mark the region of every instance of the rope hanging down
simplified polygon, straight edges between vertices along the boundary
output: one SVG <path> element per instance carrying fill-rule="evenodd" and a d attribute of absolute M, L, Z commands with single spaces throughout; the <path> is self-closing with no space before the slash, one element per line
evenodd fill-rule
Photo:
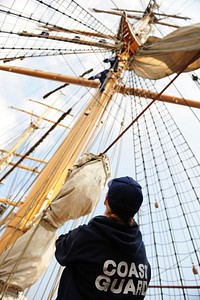
<path fill-rule="evenodd" d="M 180 74 L 184 72 L 184 70 L 198 58 L 199 58 L 200 55 L 200 51 L 198 51 L 196 55 L 193 57 L 192 58 L 187 65 L 182 68 L 177 74 L 163 89 L 160 93 L 158 93 L 142 112 L 135 118 L 121 134 L 100 154 L 105 154 L 124 134 L 143 114 L 147 111 L 150 107 L 162 94 L 179 76 Z"/>

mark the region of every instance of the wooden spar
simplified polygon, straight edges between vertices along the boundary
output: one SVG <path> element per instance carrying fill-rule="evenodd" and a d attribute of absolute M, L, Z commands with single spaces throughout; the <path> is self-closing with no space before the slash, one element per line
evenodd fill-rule
<path fill-rule="evenodd" d="M 26 156 L 26 159 L 41 163 L 46 164 L 47 162 L 43 160 L 35 158 L 35 157 Z M 13 156 L 14 155 L 18 157 L 23 157 L 23 155 L 15 152 L 13 152 Z M 9 153 L 9 151 L 4 149 L 0 149 L 0 152 L 5 153 Z"/>
<path fill-rule="evenodd" d="M 185 20 L 191 20 L 191 18 L 182 16 L 175 15 L 171 15 L 167 14 L 154 12 L 155 15 L 160 16 L 175 18 Z M 113 8 L 114 11 L 120 11 L 139 13 L 144 14 L 144 11 L 136 10 L 127 9 L 119 8 Z"/>
<path fill-rule="evenodd" d="M 117 92 L 119 93 L 136 96 L 150 99 L 154 99 L 157 98 L 156 100 L 157 100 L 170 103 L 186 106 L 197 108 L 200 108 L 200 101 L 196 101 L 194 100 L 181 98 L 176 96 L 172 96 L 165 94 L 161 94 L 161 95 L 158 99 L 157 97 L 159 94 L 155 92 L 153 92 L 149 90 L 145 90 L 136 88 L 132 88 L 124 86 L 118 86 L 118 88 Z"/>
<path fill-rule="evenodd" d="M 122 16 L 122 13 L 125 11 L 123 10 L 120 11 L 122 12 L 112 11 L 101 10 L 93 8 L 92 10 L 97 13 L 105 13 L 113 15 Z M 154 22 L 156 24 L 164 25 L 175 28 L 179 28 L 179 26 L 175 25 L 173 25 L 161 22 L 160 21 L 155 19 Z M 130 18 L 138 20 L 141 20 L 141 18 L 142 17 L 131 14 L 126 13 L 126 17 L 130 19 Z M 127 11 L 129 10 L 124 10 Z"/>
<path fill-rule="evenodd" d="M 68 171 L 76 161 L 88 139 L 95 129 L 95 125 L 104 110 L 104 108 L 111 100 L 114 93 L 113 90 L 115 86 L 115 81 L 110 77 L 108 77 L 104 92 L 97 91 L 81 114 L 76 122 L 69 132 L 62 144 L 39 175 L 30 192 L 24 202 L 19 208 L 14 217 L 7 226 L 2 236 L 1 243 L 1 251 L 8 247 L 18 239 L 26 230 L 26 224 L 30 221 L 34 221 L 35 215 L 39 213 L 41 208 L 44 206 L 45 201 L 50 200 L 58 193 L 65 180 Z M 111 71 L 108 76 L 112 74 Z M 84 113 L 87 111 L 89 114 Z"/>
<path fill-rule="evenodd" d="M 97 81 L 93 81 L 83 78 L 69 76 L 56 73 L 45 72 L 40 70 L 34 70 L 26 68 L 19 67 L 13 66 L 0 65 L 0 70 L 5 71 L 21 74 L 34 77 L 52 80 L 60 82 L 63 82 L 71 84 L 79 85 L 92 88 L 98 88 L 99 86 L 99 82 Z"/>
<path fill-rule="evenodd" d="M 96 13 L 104 13 L 114 15 L 120 16 L 121 17 L 123 13 L 123 11 L 121 12 L 111 11 L 101 10 L 94 8 L 91 10 L 94 11 Z M 126 12 L 126 16 L 129 18 L 132 18 L 137 20 L 141 20 L 141 17 L 139 16 L 135 16 L 131 14 L 127 14 Z"/>
<path fill-rule="evenodd" d="M 38 118 L 39 120 L 39 118 L 42 120 L 46 121 L 47 122 L 55 124 L 56 122 L 51 120 L 44 117 L 41 117 L 36 114 L 33 113 L 25 110 L 21 109 L 11 106 L 11 108 L 13 108 L 17 110 L 25 113 Z M 69 126 L 66 126 L 60 123 L 60 124 L 57 125 L 63 127 L 65 127 L 63 128 L 70 129 Z"/>
<path fill-rule="evenodd" d="M 62 113 L 64 113 L 64 110 L 59 109 L 50 105 L 48 105 L 45 103 L 41 102 L 37 100 L 31 99 L 28 100 L 31 102 L 33 102 L 41 105 L 51 109 L 54 110 L 58 111 Z M 73 117 L 74 115 L 71 113 L 68 114 L 68 115 Z"/>
<path fill-rule="evenodd" d="M 107 43 L 106 41 L 106 43 L 91 41 L 74 38 L 65 37 L 61 37 L 50 35 L 45 35 L 45 36 L 40 34 L 26 33 L 23 32 L 18 34 L 21 36 L 32 37 L 43 38 L 47 39 L 60 41 L 67 42 L 76 43 L 84 45 L 88 45 L 90 46 L 112 50 L 116 50 L 117 46 L 118 45 Z"/>
<path fill-rule="evenodd" d="M 60 82 L 64 82 L 77 85 L 84 86 L 92 88 L 98 88 L 99 84 L 99 82 L 77 77 L 68 76 L 55 73 L 51 73 L 38 70 L 34 70 L 26 68 L 22 68 L 13 66 L 8 66 L 0 65 L 0 70 L 16 73 L 35 77 L 52 80 Z M 138 89 L 128 87 L 124 86 L 116 86 L 116 91 L 119 93 L 141 97 L 152 99 L 156 97 L 159 94 L 148 90 Z M 171 96 L 166 94 L 162 94 L 160 98 L 156 99 L 159 101 L 162 101 L 175 104 L 197 108 L 200 108 L 200 102 L 195 100 L 187 99 L 180 98 L 175 96 Z"/>
<path fill-rule="evenodd" d="M 15 202 L 4 198 L 0 198 L 0 203 L 7 204 L 5 205 L 18 206 L 20 205 L 24 202 L 18 201 L 20 202 Z M 2 225 L 2 222 L 1 223 Z"/>
<path fill-rule="evenodd" d="M 22 169 L 30 171 L 36 173 L 40 173 L 40 171 L 36 168 L 32 168 L 25 166 L 21 164 L 20 163 L 17 167 Z M 8 162 L 9 165 L 14 166 L 15 166 L 15 163 L 11 162 Z M 1 181 L 0 183 L 2 183 Z"/>
<path fill-rule="evenodd" d="M 48 29 L 47 33 L 49 31 L 53 31 L 64 32 L 78 34 L 82 35 L 98 37 L 103 38 L 111 39 L 115 40 L 116 38 L 115 36 L 107 35 L 94 32 L 83 31 L 81 30 L 72 29 L 68 29 L 58 26 L 45 25 L 40 27 L 43 27 L 41 28 Z"/>

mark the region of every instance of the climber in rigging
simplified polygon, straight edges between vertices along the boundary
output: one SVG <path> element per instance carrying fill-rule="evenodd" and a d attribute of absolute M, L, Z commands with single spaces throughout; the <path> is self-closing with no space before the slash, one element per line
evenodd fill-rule
<path fill-rule="evenodd" d="M 118 68 L 119 59 L 119 55 L 116 55 L 116 56 L 109 58 L 104 59 L 103 62 L 106 63 L 110 63 L 110 68 L 111 68 L 115 71 L 113 72 L 117 72 Z"/>
<path fill-rule="evenodd" d="M 94 76 L 89 77 L 88 80 L 93 80 L 97 79 L 99 80 L 101 84 L 100 87 L 100 91 L 103 91 L 104 89 L 105 81 L 107 77 L 107 75 L 109 71 L 107 68 L 106 70 L 105 70 L 101 72 L 100 72 Z"/>
<path fill-rule="evenodd" d="M 106 69 L 93 76 L 89 77 L 88 80 L 93 80 L 98 79 L 100 82 L 100 91 L 104 91 L 104 87 L 107 77 L 109 70 L 116 72 L 118 71 L 118 67 L 120 59 L 118 53 L 116 56 L 109 58 L 104 59 L 103 62 L 106 63 L 110 63 L 110 68 L 108 69 Z"/>
<path fill-rule="evenodd" d="M 56 300 L 66 300 L 105 299 L 125 299 L 129 300 L 134 299 L 144 299 L 151 275 L 151 268 L 146 256 L 145 246 L 144 246 L 141 233 L 137 224 L 133 218 L 138 211 L 143 201 L 143 197 L 140 185 L 130 177 L 115 178 L 108 183 L 108 192 L 104 201 L 106 209 L 103 216 L 97 216 L 90 220 L 89 225 L 83 225 L 59 237 L 56 242 L 56 250 L 55 255 L 58 262 L 65 267 L 61 277 L 58 293 Z"/>

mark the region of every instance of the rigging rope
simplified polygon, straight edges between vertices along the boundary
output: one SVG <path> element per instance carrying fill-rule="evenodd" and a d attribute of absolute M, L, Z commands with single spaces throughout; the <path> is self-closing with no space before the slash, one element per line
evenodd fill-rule
<path fill-rule="evenodd" d="M 184 66 L 177 74 L 163 89 L 147 106 L 130 124 L 128 126 L 111 144 L 101 153 L 102 155 L 106 153 L 123 135 L 142 115 L 147 111 L 150 107 L 162 94 L 184 71 L 184 70 L 198 58 L 199 58 L 200 52 L 199 50 L 196 55 L 193 57 L 192 58 L 187 65 Z"/>
<path fill-rule="evenodd" d="M 57 9 L 59 8 L 55 8 L 49 4 L 48 4 L 41 0 L 35 0 L 38 2 L 59 13 L 65 16 L 67 16 L 75 21 L 79 22 L 79 23 L 100 33 L 102 33 L 101 27 L 102 28 L 112 34 L 113 34 L 105 25 L 98 20 L 91 14 L 82 7 L 75 1 L 71 1 L 71 6 L 73 2 L 75 5 L 75 7 L 70 15 L 68 15 L 62 10 Z M 92 23 L 93 27 L 90 27 L 92 26 L 85 23 L 84 24 L 82 20 L 79 20 L 73 17 L 74 12 L 75 14 L 75 9 L 77 13 L 77 8 L 81 9 L 84 13 L 85 14 L 83 20 L 87 21 L 91 20 L 91 25 Z M 95 24 L 97 29 L 94 29 L 94 24 Z M 80 17 L 80 13 L 78 13 L 78 17 Z M 69 11 L 69 7 L 67 5 L 67 7 Z M 60 5 L 61 7 L 63 6 L 61 5 Z M 86 19 L 88 18 L 88 20 Z M 86 17 L 87 15 L 87 18 Z"/>
<path fill-rule="evenodd" d="M 78 28 L 77 26 L 85 27 L 91 29 L 95 32 L 105 33 L 105 35 L 109 34 L 109 36 L 114 35 L 111 30 L 74 1 L 66 1 L 55 8 L 55 7 L 42 1 L 34 0 L 39 3 L 31 13 L 28 8 L 28 0 L 21 14 L 14 6 L 11 8 L 4 7 L 0 9 L 0 14 L 5 14 L 6 18 L 2 17 L 0 24 L 0 33 L 2 36 L 2 41 L 5 40 L 1 55 L 3 61 L 6 62 L 17 59 L 23 59 L 27 57 L 37 57 L 66 54 L 68 52 L 75 52 L 79 53 L 91 51 L 91 49 L 83 50 L 77 50 L 73 49 L 73 44 L 79 42 L 69 33 L 70 37 L 66 40 L 61 37 L 60 33 L 65 36 L 65 32 L 61 30 L 72 27 L 74 29 Z M 47 30 L 46 32 L 46 27 L 48 24 L 48 30 L 54 30 L 54 19 L 60 17 L 60 14 L 65 21 L 62 28 L 60 27 L 61 31 L 56 32 L 56 35 L 51 36 Z M 70 50 L 66 51 L 66 42 L 73 43 Z M 90 45 L 97 38 L 89 35 Z M 48 10 L 52 11 L 51 17 L 48 21 L 45 17 L 49 15 Z M 9 53 L 4 50 L 10 50 Z M 15 23 L 12 21 L 16 19 Z"/>
<path fill-rule="evenodd" d="M 35 149 L 48 135 L 67 115 L 69 115 L 72 109 L 70 108 L 67 112 L 63 113 L 59 119 L 55 122 L 45 134 L 31 147 L 19 160 L 1 179 L 0 177 L 0 182 L 1 182 L 16 168 L 26 157 L 32 153 Z"/>

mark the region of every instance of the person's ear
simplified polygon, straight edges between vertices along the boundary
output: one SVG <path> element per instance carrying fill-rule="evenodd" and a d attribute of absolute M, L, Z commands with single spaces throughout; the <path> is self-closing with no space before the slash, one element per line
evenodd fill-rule
<path fill-rule="evenodd" d="M 105 206 L 108 202 L 108 194 L 106 194 L 106 196 L 104 200 L 104 204 Z"/>

